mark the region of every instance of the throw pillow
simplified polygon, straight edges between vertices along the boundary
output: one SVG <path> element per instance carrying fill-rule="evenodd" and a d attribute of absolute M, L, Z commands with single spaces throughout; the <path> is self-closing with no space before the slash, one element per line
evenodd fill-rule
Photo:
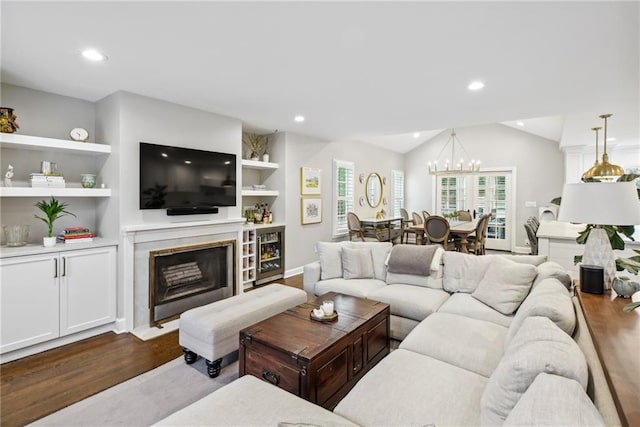
<path fill-rule="evenodd" d="M 538 274 L 533 283 L 532 287 L 534 290 L 536 286 L 545 279 L 550 278 L 554 278 L 564 285 L 567 289 L 571 289 L 572 281 L 571 277 L 567 271 L 561 266 L 557 262 L 548 261 L 538 266 Z"/>
<path fill-rule="evenodd" d="M 511 411 L 505 421 L 504 426 L 572 426 L 581 427 L 606 425 L 602 417 L 579 383 L 574 380 L 556 375 L 541 373 L 536 378 Z"/>
<path fill-rule="evenodd" d="M 350 242 L 348 247 L 356 249 L 360 249 L 367 248 L 371 249 L 374 266 L 374 278 L 385 281 L 387 272 L 385 262 L 393 246 L 391 242 Z"/>
<path fill-rule="evenodd" d="M 490 377 L 481 399 L 481 424 L 486 426 L 491 425 L 502 425 L 516 404 L 537 376 L 541 373 L 553 374 L 576 380 L 585 391 L 588 379 L 588 370 L 585 357 L 575 341 L 556 326 L 552 321 L 545 317 L 529 317 L 525 321 L 505 353 L 495 370 Z"/>
<path fill-rule="evenodd" d="M 548 318 L 569 335 L 573 334 L 576 322 L 576 318 L 574 306 L 570 295 L 566 288 L 557 279 L 549 278 L 544 280 L 534 287 L 516 312 L 509 328 L 505 342 L 505 348 L 507 347 L 520 328 L 526 318 L 534 316 L 543 316 Z"/>
<path fill-rule="evenodd" d="M 532 265 L 518 263 L 499 257 L 494 257 L 483 278 L 476 289 L 472 294 L 473 297 L 486 304 L 503 314 L 509 315 L 515 312 L 527 295 L 537 274 L 536 267 Z"/>
<path fill-rule="evenodd" d="M 357 249 L 349 248 L 342 248 L 342 255 L 343 275 L 344 279 L 357 279 L 374 278 L 374 273 L 372 252 L 370 248 Z"/>
<path fill-rule="evenodd" d="M 491 262 L 491 257 L 487 256 L 478 256 L 462 253 L 450 251 L 446 251 L 443 256 L 444 271 L 443 280 L 443 288 L 450 293 L 460 292 L 471 293 L 476 289 L 479 283 L 484 276 Z"/>
<path fill-rule="evenodd" d="M 335 278 L 339 278 L 343 276 L 342 269 L 342 248 L 346 246 L 349 242 L 317 242 L 316 247 L 319 257 L 321 273 L 321 280 L 325 280 Z"/>

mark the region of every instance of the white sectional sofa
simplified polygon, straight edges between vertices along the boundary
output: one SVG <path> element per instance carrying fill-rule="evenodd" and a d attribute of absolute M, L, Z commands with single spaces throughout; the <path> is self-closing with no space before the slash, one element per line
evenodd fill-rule
<path fill-rule="evenodd" d="M 621 425 L 613 401 L 575 299 L 570 293 L 571 279 L 562 268 L 539 257 L 521 256 L 477 256 L 446 252 L 418 246 L 344 242 L 318 245 L 319 261 L 304 267 L 304 288 L 315 295 L 335 291 L 390 303 L 395 337 L 402 340 L 399 347 L 368 372 L 331 412 L 319 407 L 311 409 L 295 396 L 285 393 L 268 393 L 268 405 L 258 404 L 248 414 L 245 407 L 230 407 L 228 403 L 244 393 L 254 396 L 267 393 L 249 393 L 257 387 L 255 379 L 241 379 L 232 387 L 224 387 L 164 420 L 161 425 L 198 424 L 227 424 L 215 418 L 216 411 L 233 411 L 223 418 L 236 424 L 265 424 L 362 425 L 424 425 L 447 426 L 494 425 L 563 425 L 578 426 Z M 419 265 L 419 256 L 424 256 L 427 265 Z M 300 416 L 296 417 L 294 408 L 302 406 Z M 208 412 L 195 410 L 205 407 Z"/>

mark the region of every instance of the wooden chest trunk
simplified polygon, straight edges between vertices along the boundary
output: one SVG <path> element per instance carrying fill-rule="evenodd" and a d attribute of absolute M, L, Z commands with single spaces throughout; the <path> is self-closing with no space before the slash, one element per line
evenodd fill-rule
<path fill-rule="evenodd" d="M 390 352 L 389 324 L 389 308 L 387 304 L 334 293 L 329 293 L 244 329 L 240 332 L 239 367 L 240 376 L 250 374 L 265 380 L 305 399 L 332 410 L 363 375 Z M 310 312 L 328 298 L 333 300 L 339 319 L 326 323 L 310 320 Z"/>

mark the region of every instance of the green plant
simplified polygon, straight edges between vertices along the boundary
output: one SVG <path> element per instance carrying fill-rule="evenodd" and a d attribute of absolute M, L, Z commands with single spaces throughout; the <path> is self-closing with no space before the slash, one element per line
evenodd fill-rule
<path fill-rule="evenodd" d="M 639 307 L 640 307 L 640 302 L 631 302 L 624 306 L 623 309 L 624 312 L 630 312 L 635 309 Z"/>
<path fill-rule="evenodd" d="M 47 225 L 48 229 L 47 237 L 53 237 L 53 225 L 56 220 L 61 217 L 67 215 L 71 215 L 76 217 L 76 215 L 66 210 L 67 204 L 65 203 L 61 203 L 52 196 L 50 201 L 43 200 L 38 202 L 34 205 L 44 213 L 46 217 L 42 217 L 34 214 L 34 217 L 41 220 Z"/>

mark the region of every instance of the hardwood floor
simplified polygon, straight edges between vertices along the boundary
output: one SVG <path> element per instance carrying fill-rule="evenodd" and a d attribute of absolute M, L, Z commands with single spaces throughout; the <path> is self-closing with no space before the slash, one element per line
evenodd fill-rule
<path fill-rule="evenodd" d="M 148 341 L 143 341 L 128 333 L 120 334 L 108 333 L 0 365 L 0 425 L 4 427 L 15 426 L 22 426 L 170 361 L 182 355 L 182 350 L 178 343 L 178 331 L 174 331 Z M 291 286 L 302 288 L 302 275 L 275 281 Z"/>

